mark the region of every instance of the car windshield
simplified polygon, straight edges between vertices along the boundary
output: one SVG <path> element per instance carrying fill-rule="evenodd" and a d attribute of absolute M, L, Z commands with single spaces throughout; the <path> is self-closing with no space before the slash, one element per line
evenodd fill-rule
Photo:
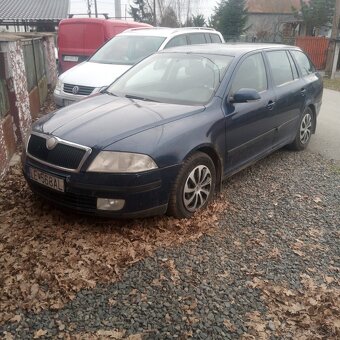
<path fill-rule="evenodd" d="M 93 62 L 109 64 L 117 64 L 132 65 L 138 62 L 144 58 L 152 54 L 157 51 L 165 39 L 164 37 L 152 36 L 136 36 L 127 35 L 123 36 L 117 36 L 113 38 L 108 42 L 93 55 L 89 61 Z"/>
<path fill-rule="evenodd" d="M 179 53 L 161 53 L 151 56 L 144 60 L 124 74 L 107 89 L 107 92 L 115 95 L 138 99 L 169 103 L 188 105 L 204 105 L 208 103 L 215 93 L 225 73 L 233 58 L 232 56 L 207 54 Z"/>

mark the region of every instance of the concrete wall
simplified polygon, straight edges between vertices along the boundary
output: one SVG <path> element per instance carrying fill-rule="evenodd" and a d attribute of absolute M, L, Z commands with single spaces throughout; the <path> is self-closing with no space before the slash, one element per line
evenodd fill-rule
<path fill-rule="evenodd" d="M 47 86 L 53 89 L 57 80 L 57 73 L 54 49 L 54 39 L 53 35 L 44 33 L 40 36 L 36 34 L 33 35 L 27 34 L 22 35 L 6 33 L 0 33 L 0 78 L 5 86 L 6 96 L 9 102 L 9 107 L 4 103 L 0 103 L 0 108 L 5 107 L 0 116 L 0 178 L 2 178 L 8 168 L 10 160 L 16 151 L 21 147 L 23 142 L 27 138 L 32 122 L 36 116 L 37 111 L 39 112 L 40 106 L 46 97 L 47 90 Z M 23 40 L 39 37 L 42 39 L 43 46 L 44 50 L 46 75 L 42 78 L 34 89 L 28 92 L 28 88 L 23 49 Z M 37 94 L 36 99 L 33 93 Z M 0 97 L 2 101 L 4 97 Z"/>

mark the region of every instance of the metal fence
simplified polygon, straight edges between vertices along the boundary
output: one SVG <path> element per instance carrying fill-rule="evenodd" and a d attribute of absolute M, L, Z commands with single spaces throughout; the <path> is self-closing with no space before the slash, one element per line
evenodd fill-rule
<path fill-rule="evenodd" d="M 47 84 L 46 75 L 45 60 L 43 44 L 42 39 L 38 38 L 39 39 L 29 39 L 22 41 L 26 72 L 26 76 L 28 85 L 28 91 L 30 92 L 36 87 L 38 87 L 39 97 L 41 106 L 47 95 Z"/>
<path fill-rule="evenodd" d="M 318 70 L 321 70 L 325 68 L 329 43 L 329 39 L 324 37 L 305 36 L 301 36 L 296 38 L 296 45 L 306 52 Z"/>
<path fill-rule="evenodd" d="M 10 109 L 10 105 L 9 101 L 8 92 L 6 84 L 6 82 L 4 79 L 0 79 L 0 119 L 1 119 L 6 116 Z"/>

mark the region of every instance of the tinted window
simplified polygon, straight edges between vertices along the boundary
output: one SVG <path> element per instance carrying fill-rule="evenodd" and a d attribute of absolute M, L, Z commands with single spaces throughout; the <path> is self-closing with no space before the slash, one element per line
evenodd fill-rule
<path fill-rule="evenodd" d="M 261 53 L 257 53 L 248 57 L 244 60 L 239 68 L 233 81 L 232 88 L 232 94 L 242 88 L 250 88 L 255 89 L 259 92 L 263 91 L 267 89 L 267 78 L 263 58 Z"/>
<path fill-rule="evenodd" d="M 213 43 L 220 43 L 222 42 L 219 36 L 220 35 L 214 34 L 210 34 L 210 37 Z"/>
<path fill-rule="evenodd" d="M 185 35 L 179 35 L 181 36 L 177 36 L 170 40 L 168 43 L 165 47 L 165 48 L 169 48 L 179 46 L 187 45 L 187 39 Z"/>
<path fill-rule="evenodd" d="M 199 33 L 197 34 L 190 34 L 189 37 L 191 44 L 205 44 L 206 42 L 204 35 L 205 34 Z"/>
<path fill-rule="evenodd" d="M 270 52 L 267 52 L 268 59 L 271 69 L 274 82 L 276 86 L 278 86 L 291 81 L 294 79 L 293 76 L 292 70 L 286 51 L 274 51 Z"/>
<path fill-rule="evenodd" d="M 307 75 L 315 72 L 315 69 L 311 62 L 310 62 L 308 58 L 303 52 L 297 51 L 291 51 L 291 52 L 295 58 L 301 70 L 303 76 L 305 76 Z"/>

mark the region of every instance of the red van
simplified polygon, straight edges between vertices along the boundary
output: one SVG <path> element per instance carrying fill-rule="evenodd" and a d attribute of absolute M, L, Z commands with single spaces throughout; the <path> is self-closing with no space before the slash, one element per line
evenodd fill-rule
<path fill-rule="evenodd" d="M 89 18 L 69 18 L 61 21 L 59 25 L 58 38 L 58 48 L 59 68 L 60 72 L 64 72 L 79 63 L 85 60 L 94 53 L 97 49 L 114 36 L 129 28 L 148 27 L 153 27 L 147 24 L 127 21 L 109 19 Z"/>

